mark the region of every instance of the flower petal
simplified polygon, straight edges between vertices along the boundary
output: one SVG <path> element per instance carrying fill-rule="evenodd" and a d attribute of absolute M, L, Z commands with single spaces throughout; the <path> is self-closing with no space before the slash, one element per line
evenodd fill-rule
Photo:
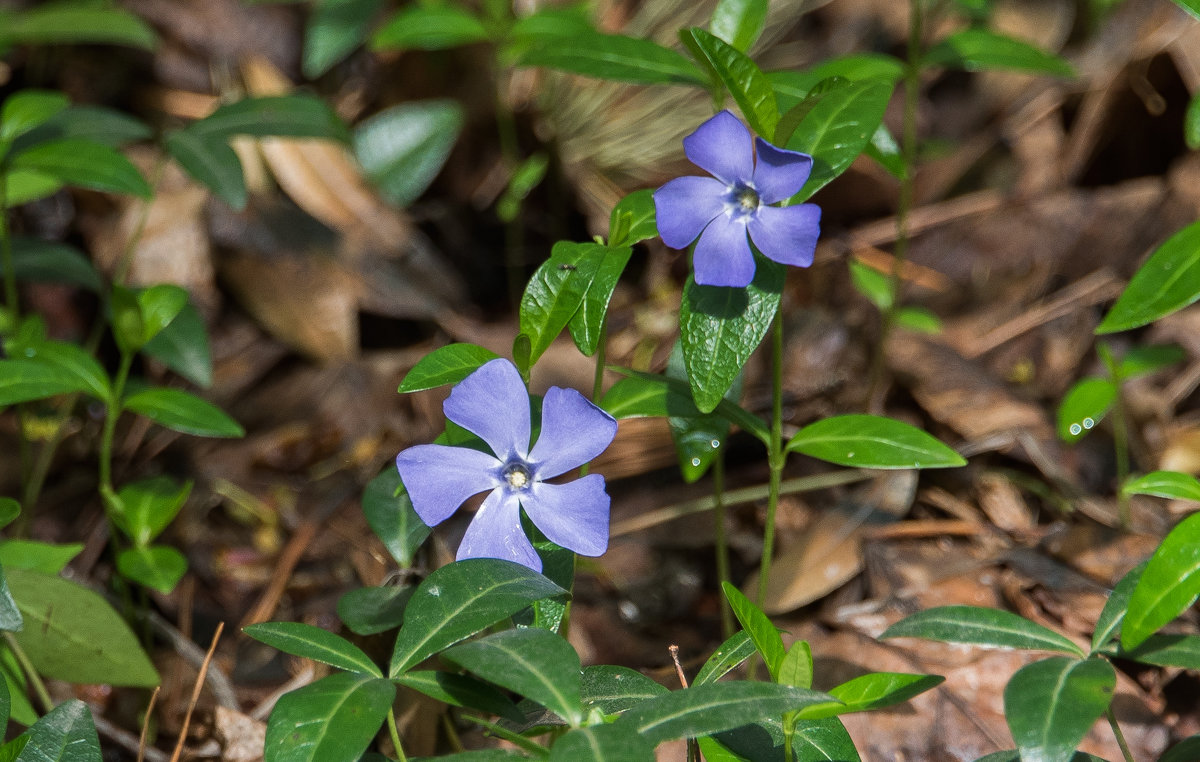
<path fill-rule="evenodd" d="M 751 178 L 754 168 L 751 134 L 746 126 L 729 111 L 724 110 L 702 124 L 692 133 L 683 139 L 685 154 L 692 163 L 707 171 L 729 186 L 738 181 L 746 182 Z"/>
<path fill-rule="evenodd" d="M 400 452 L 396 460 L 398 472 L 413 504 L 414 509 L 424 523 L 433 526 L 445 520 L 469 497 L 499 485 L 498 470 L 501 464 L 496 458 L 486 453 L 466 448 L 440 445 L 417 445 Z"/>
<path fill-rule="evenodd" d="M 515 494 L 504 488 L 497 488 L 485 499 L 465 533 L 456 555 L 456 561 L 471 558 L 494 558 L 512 561 L 540 572 L 542 568 L 542 561 L 521 528 L 520 513 L 520 504 Z"/>
<path fill-rule="evenodd" d="M 603 554 L 608 546 L 610 498 L 604 488 L 604 478 L 598 474 L 591 474 L 565 484 L 536 483 L 532 490 L 521 495 L 521 502 L 531 520 L 549 540 L 581 555 L 595 557 Z"/>
<path fill-rule="evenodd" d="M 547 392 L 543 400 L 541 433 L 529 456 L 529 461 L 535 470 L 535 478 L 539 481 L 557 476 L 590 461 L 606 449 L 615 436 L 617 425 L 615 419 L 592 403 L 576 390 L 552 387 Z"/>
<path fill-rule="evenodd" d="M 706 226 L 724 210 L 727 187 L 721 181 L 707 177 L 686 176 L 669 181 L 654 192 L 653 197 L 655 205 L 656 221 L 660 236 L 667 246 L 678 249 L 685 248 L 700 235 Z"/>
<path fill-rule="evenodd" d="M 757 161 L 753 176 L 753 183 L 763 204 L 773 204 L 788 198 L 798 192 L 807 180 L 812 170 L 813 158 L 807 154 L 775 147 L 761 138 L 755 140 L 757 151 Z"/>
<path fill-rule="evenodd" d="M 746 287 L 754 277 L 755 265 L 748 241 L 746 224 L 727 215 L 722 215 L 709 224 L 701 235 L 694 252 L 693 265 L 696 283 L 700 285 L 738 287 Z"/>
<path fill-rule="evenodd" d="M 761 207 L 748 224 L 749 234 L 755 245 L 767 258 L 783 264 L 804 267 L 812 264 L 817 240 L 819 235 L 821 210 L 816 204 L 801 204 L 789 207 Z"/>
<path fill-rule="evenodd" d="M 528 452 L 530 435 L 530 413 L 528 393 L 516 368 L 510 361 L 499 357 L 484 364 L 457 385 L 442 405 L 447 418 L 482 438 L 502 461 L 506 461 L 515 455 L 523 458 Z"/>

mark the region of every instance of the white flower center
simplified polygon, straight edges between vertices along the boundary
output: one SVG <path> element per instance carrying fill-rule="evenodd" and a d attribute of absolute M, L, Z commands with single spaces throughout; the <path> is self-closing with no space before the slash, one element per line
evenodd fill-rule
<path fill-rule="evenodd" d="M 736 204 L 743 213 L 750 213 L 758 209 L 760 203 L 760 199 L 758 193 L 754 189 L 747 186 L 741 186 L 734 189 L 734 199 Z"/>
<path fill-rule="evenodd" d="M 524 464 L 514 462 L 506 466 L 502 473 L 503 476 L 511 488 L 519 490 L 526 489 L 531 481 L 531 475 L 529 470 Z"/>

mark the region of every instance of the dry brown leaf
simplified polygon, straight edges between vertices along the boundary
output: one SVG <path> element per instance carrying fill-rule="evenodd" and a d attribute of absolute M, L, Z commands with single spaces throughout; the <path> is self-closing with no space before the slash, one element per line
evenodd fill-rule
<path fill-rule="evenodd" d="M 1009 478 L 997 474 L 985 473 L 980 476 L 977 483 L 979 494 L 979 505 L 992 523 L 1000 529 L 1008 532 L 1021 533 L 1033 530 L 1036 526 L 1036 519 L 1031 509 L 1020 492 Z"/>
<path fill-rule="evenodd" d="M 222 747 L 221 762 L 256 762 L 262 759 L 267 724 L 255 720 L 246 715 L 219 705 L 215 708 L 214 723 L 214 731 Z"/>

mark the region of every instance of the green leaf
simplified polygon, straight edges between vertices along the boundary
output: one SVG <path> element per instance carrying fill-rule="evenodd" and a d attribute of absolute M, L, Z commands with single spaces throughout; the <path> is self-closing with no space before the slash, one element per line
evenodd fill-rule
<path fill-rule="evenodd" d="M 1175 0 L 1176 4 L 1192 15 L 1192 16 L 1200 20 L 1200 0 Z"/>
<path fill-rule="evenodd" d="M 686 398 L 686 415 L 669 415 L 668 422 L 683 477 L 686 483 L 693 483 L 703 476 L 721 453 L 721 446 L 729 435 L 731 421 L 716 413 L 702 415 L 695 409 L 691 399 Z M 669 356 L 667 375 L 686 385 L 686 369 L 680 342 L 676 341 Z M 739 375 L 725 395 L 724 403 L 735 406 L 742 395 L 742 375 Z M 675 393 L 682 396 L 682 391 Z"/>
<path fill-rule="evenodd" d="M 200 137 L 186 129 L 168 133 L 165 139 L 165 148 L 187 173 L 235 209 L 240 210 L 246 205 L 247 193 L 241 162 L 236 153 L 222 137 Z"/>
<path fill-rule="evenodd" d="M 16 500 L 12 498 L 0 496 L 0 528 L 4 527 L 11 523 L 20 515 L 21 509 L 20 503 Z M 3 543 L 0 543 L 0 564 L 6 564 L 2 557 L 2 553 Z"/>
<path fill-rule="evenodd" d="M 592 665 L 584 668 L 581 686 L 581 696 L 585 712 L 595 708 L 606 715 L 618 714 L 644 701 L 669 692 L 667 688 L 641 673 L 626 667 L 610 665 Z"/>
<path fill-rule="evenodd" d="M 441 658 L 459 666 L 493 683 L 539 703 L 562 718 L 570 727 L 579 727 L 583 718 L 580 688 L 581 666 L 579 657 L 572 646 L 560 635 L 540 628 L 506 630 L 455 646 L 442 652 Z"/>
<path fill-rule="evenodd" d="M 653 745 L 642 737 L 625 731 L 612 725 L 596 725 L 572 729 L 557 739 L 550 751 L 549 762 L 609 762 L 617 760 L 624 762 L 652 762 L 656 759 Z"/>
<path fill-rule="evenodd" d="M 6 731 L 9 722 L 11 706 L 11 697 L 8 685 L 2 674 L 0 674 L 0 735 Z M 4 744 L 0 749 L 0 760 L 4 760 L 7 752 L 9 760 L 15 760 L 17 755 L 5 751 L 9 744 Z"/>
<path fill-rule="evenodd" d="M 814 160 L 812 173 L 800 192 L 791 199 L 792 204 L 805 201 L 844 171 L 862 152 L 878 129 L 893 90 L 892 82 L 879 79 L 869 79 L 859 82 L 833 80 L 831 85 L 816 96 L 817 100 L 806 112 L 786 141 L 785 148 L 810 154 Z M 781 127 L 787 119 L 785 115 L 780 122 Z M 808 104 L 802 104 L 796 108 L 803 108 Z"/>
<path fill-rule="evenodd" d="M 907 174 L 907 169 L 904 157 L 900 147 L 895 138 L 883 123 L 873 134 L 869 143 L 864 149 L 864 153 L 875 161 L 896 179 L 904 179 Z"/>
<path fill-rule="evenodd" d="M 632 255 L 631 246 L 616 247 L 608 246 L 595 248 L 586 256 L 596 261 L 594 275 L 577 312 L 569 319 L 568 328 L 578 349 L 587 356 L 593 356 L 598 350 L 606 322 L 609 304 L 619 279 Z"/>
<path fill-rule="evenodd" d="M 19 354 L 23 358 L 48 365 L 65 378 L 71 378 L 78 390 L 85 392 L 99 400 L 106 401 L 111 393 L 110 383 L 106 372 L 99 362 L 80 346 L 64 342 L 42 341 L 20 347 L 14 354 Z"/>
<path fill-rule="evenodd" d="M 6 647 L 0 647 L 0 674 L 9 687 L 11 705 L 10 720 L 28 727 L 33 725 L 39 717 L 39 713 L 34 709 L 27 694 L 29 688 L 28 679 L 16 659 L 11 650 Z"/>
<path fill-rule="evenodd" d="M 79 138 L 116 148 L 151 137 L 153 133 L 143 122 L 120 111 L 100 106 L 72 105 L 56 114 L 41 125 L 19 137 L 14 143 L 14 150 L 22 150 L 27 146 L 55 139 L 68 138 Z"/>
<path fill-rule="evenodd" d="M 699 671 L 693 681 L 693 687 L 715 682 L 743 663 L 757 652 L 757 647 L 747 631 L 742 630 L 732 636 L 716 649 Z"/>
<path fill-rule="evenodd" d="M 767 76 L 775 91 L 781 112 L 790 110 L 806 97 L 821 82 L 836 77 L 855 82 L 871 80 L 880 80 L 895 84 L 903 77 L 905 66 L 901 60 L 889 55 L 878 53 L 858 53 L 828 59 L 802 71 L 793 69 L 768 72 Z"/>
<path fill-rule="evenodd" d="M 699 61 L 708 65 L 731 96 L 754 131 L 769 141 L 774 134 L 780 116 L 775 97 L 769 81 L 756 64 L 742 51 L 703 29 L 694 27 L 680 32 L 681 39 Z"/>
<path fill-rule="evenodd" d="M 1196 92 L 1190 100 L 1185 113 L 1184 128 L 1185 141 L 1188 148 L 1194 151 L 1200 150 L 1200 92 Z M 1200 6 L 1200 0 L 1196 1 Z"/>
<path fill-rule="evenodd" d="M 235 438 L 244 436 L 244 430 L 239 424 L 211 403 L 182 390 L 167 388 L 151 388 L 131 394 L 123 401 L 123 408 L 147 417 L 167 428 L 196 436 Z"/>
<path fill-rule="evenodd" d="M 468 559 L 437 569 L 419 585 L 408 604 L 404 624 L 397 638 L 389 672 L 390 677 L 397 677 L 427 657 L 479 632 L 541 599 L 565 595 L 566 591 L 531 569 L 512 562 L 495 559 Z"/>
<path fill-rule="evenodd" d="M 784 753 L 784 735 L 782 723 L 776 718 L 768 718 L 740 728 L 720 733 L 709 739 L 699 739 L 706 756 L 712 747 L 704 745 L 707 741 L 728 755 L 725 759 L 755 762 L 790 762 Z M 796 762 L 860 762 L 860 758 L 852 740 L 841 721 L 834 717 L 828 719 L 801 722 L 793 732 L 792 749 Z"/>
<path fill-rule="evenodd" d="M 1158 762 L 1195 762 L 1193 761 L 1200 758 L 1200 735 L 1193 735 L 1170 748 L 1164 755 L 1159 758 Z M 1200 17 L 1200 1 L 1197 4 L 1198 11 L 1196 11 Z"/>
<path fill-rule="evenodd" d="M 881 311 L 886 311 L 892 304 L 894 300 L 891 278 L 887 275 L 867 265 L 856 259 L 850 259 L 849 266 L 852 282 L 856 290 L 868 299 Z"/>
<path fill-rule="evenodd" d="M 802 688 L 811 688 L 813 677 L 813 658 L 810 645 L 807 641 L 799 640 L 794 642 L 788 650 L 780 664 L 779 674 L 775 677 L 777 682 Z"/>
<path fill-rule="evenodd" d="M 181 287 L 173 284 L 157 284 L 146 288 L 138 290 L 135 293 L 142 319 L 143 333 L 139 347 L 144 345 L 155 337 L 172 322 L 188 302 L 188 292 Z"/>
<path fill-rule="evenodd" d="M 86 391 L 79 377 L 53 365 L 34 360 L 16 359 L 14 360 L 0 360 L 0 407 L 74 392 Z"/>
<path fill-rule="evenodd" d="M 919 307 L 907 306 L 897 310 L 895 317 L 896 325 L 912 331 L 928 334 L 939 334 L 942 330 L 942 321 L 931 311 Z"/>
<path fill-rule="evenodd" d="M 656 213 L 652 189 L 643 189 L 631 193 L 622 198 L 614 207 L 610 215 L 609 247 L 617 247 L 631 245 L 657 236 Z"/>
<path fill-rule="evenodd" d="M 522 204 L 528 195 L 543 179 L 549 165 L 549 158 L 545 153 L 540 151 L 532 154 L 517 165 L 510 175 L 508 184 L 495 205 L 497 215 L 503 223 L 511 223 L 518 217 Z"/>
<path fill-rule="evenodd" d="M 750 285 L 743 289 L 696 285 L 691 275 L 685 285 L 680 310 L 681 341 L 695 405 L 702 413 L 712 412 L 721 401 L 768 330 L 779 306 L 785 274 L 784 267 L 756 256 L 756 274 Z"/>
<path fill-rule="evenodd" d="M 316 79 L 365 41 L 371 22 L 383 6 L 382 0 L 316 0 L 305 29 L 302 70 L 307 79 Z"/>
<path fill-rule="evenodd" d="M 801 429 L 787 444 L 786 449 L 840 465 L 853 467 L 891 469 L 959 467 L 966 464 L 965 460 L 953 450 L 922 430 L 900 421 L 884 417 L 865 415 L 844 415 L 823 419 Z"/>
<path fill-rule="evenodd" d="M 153 50 L 156 43 L 156 36 L 152 29 L 137 16 L 124 10 L 87 3 L 57 2 L 35 6 L 25 10 L 0 12 L 0 45 L 28 44 L 112 44 Z"/>
<path fill-rule="evenodd" d="M 1076 442 L 1095 426 L 1107 413 L 1115 402 L 1117 393 L 1116 385 L 1111 380 L 1095 377 L 1089 377 L 1078 382 L 1069 389 L 1057 411 L 1057 431 L 1060 438 L 1067 442 Z"/>
<path fill-rule="evenodd" d="M 137 583 L 155 590 L 165 595 L 171 593 L 187 571 L 188 564 L 185 556 L 174 547 L 156 545 L 131 548 L 121 551 L 117 558 L 117 569 L 122 576 Z"/>
<path fill-rule="evenodd" d="M 106 496 L 105 502 L 111 518 L 138 546 L 145 546 L 158 536 L 170 523 L 182 508 L 191 492 L 192 482 L 180 484 L 168 476 L 158 476 L 125 484 L 115 495 Z"/>
<path fill-rule="evenodd" d="M 869 711 L 904 702 L 939 685 L 946 679 L 942 676 L 898 673 L 870 673 L 853 679 L 829 690 L 829 694 L 843 702 L 845 706 L 813 707 L 798 711 L 797 716 L 801 719 L 818 719 L 851 712 Z"/>
<path fill-rule="evenodd" d="M 1097 651 L 1116 635 L 1124 619 L 1128 606 L 1129 599 L 1148 562 L 1143 562 L 1129 571 L 1123 576 L 1109 596 L 1097 620 L 1092 639 L 1092 652 Z"/>
<path fill-rule="evenodd" d="M 520 304 L 520 332 L 529 337 L 531 344 L 530 364 L 535 363 L 580 308 L 595 278 L 605 247 L 595 243 L 576 243 L 560 241 L 553 246 L 550 258 L 537 269 L 527 285 Z"/>
<path fill-rule="evenodd" d="M 834 701 L 831 696 L 810 690 L 770 683 L 745 682 L 708 683 L 669 693 L 641 703 L 625 712 L 612 726 L 628 732 L 637 732 L 656 745 L 666 740 L 712 734 L 749 724 L 763 717 L 781 715 L 785 712 Z"/>
<path fill-rule="evenodd" d="M 27 89 L 15 93 L 5 100 L 0 109 L 0 142 L 11 140 L 42 124 L 56 114 L 69 106 L 69 99 L 59 91 Z"/>
<path fill-rule="evenodd" d="M 13 271 L 18 280 L 56 282 L 79 286 L 98 293 L 102 287 L 101 279 L 91 262 L 78 249 L 66 244 L 15 235 L 12 239 Z"/>
<path fill-rule="evenodd" d="M 14 598 L 9 588 L 2 568 L 0 568 L 0 631 L 18 632 L 24 628 L 24 619 Z"/>
<path fill-rule="evenodd" d="M 1081 661 L 1065 657 L 1053 657 L 1023 667 L 1012 676 L 1004 691 L 1005 716 L 1022 759 L 1068 762 L 1094 722 L 1109 707 L 1116 680 L 1114 668 L 1106 661 L 1096 658 Z"/>
<path fill-rule="evenodd" d="M 10 569 L 7 574 L 9 586 L 27 625 L 15 638 L 42 676 L 78 683 L 109 684 L 119 686 L 151 686 L 159 684 L 159 676 L 126 623 L 102 597 L 81 586 L 55 576 L 19 569 Z"/>
<path fill-rule="evenodd" d="M 367 177 L 379 190 L 381 195 L 391 203 L 401 207 L 408 206 L 422 194 L 442 169 L 461 131 L 465 116 L 462 106 L 451 100 L 428 100 L 400 104 L 379 112 L 360 124 L 354 131 L 354 152 Z"/>
<path fill-rule="evenodd" d="M 123 354 L 133 354 L 141 348 L 145 331 L 140 304 L 135 290 L 113 283 L 110 295 L 111 327 L 114 339 Z"/>
<path fill-rule="evenodd" d="M 418 516 L 393 464 L 389 464 L 382 472 L 367 485 L 362 498 L 362 509 L 372 530 L 384 544 L 388 551 L 403 569 L 412 566 L 414 555 L 432 530 Z"/>
<path fill-rule="evenodd" d="M 709 31 L 718 38 L 744 53 L 756 42 L 763 29 L 769 4 L 767 0 L 719 0 L 709 23 Z"/>
<path fill-rule="evenodd" d="M 544 6 L 527 15 L 518 18 L 508 29 L 504 55 L 505 62 L 516 60 L 524 52 L 532 47 L 581 34 L 595 31 L 590 19 L 590 10 L 581 4 L 558 6 Z"/>
<path fill-rule="evenodd" d="M 602 401 L 606 401 L 622 414 L 616 417 L 692 417 L 706 415 L 699 412 L 691 398 L 691 389 L 688 383 L 682 380 L 665 376 L 617 368 L 618 372 L 625 373 L 643 383 L 623 385 L 617 393 L 606 394 Z M 714 410 L 716 414 L 755 436 L 765 443 L 770 436 L 768 427 L 761 419 L 723 397 Z"/>
<path fill-rule="evenodd" d="M 141 348 L 143 352 L 201 388 L 209 388 L 212 383 L 213 368 L 210 345 L 204 320 L 195 308 L 188 302 L 170 323 Z"/>
<path fill-rule="evenodd" d="M 1121 360 L 1118 366 L 1117 375 L 1121 380 L 1127 380 L 1141 375 L 1145 375 L 1170 366 L 1186 359 L 1186 354 L 1180 346 L 1173 344 L 1163 345 L 1141 346 L 1131 349 Z"/>
<path fill-rule="evenodd" d="M 777 680 L 780 667 L 785 655 L 785 649 L 779 632 L 766 615 L 732 584 L 726 581 L 721 583 L 722 590 L 742 628 L 747 632 L 764 661 L 773 680 Z"/>
<path fill-rule="evenodd" d="M 227 140 L 236 136 L 307 138 L 329 139 L 349 144 L 350 134 L 346 126 L 322 99 L 313 95 L 293 93 L 288 95 L 252 97 L 219 106 L 212 114 L 189 125 L 185 131 L 201 141 Z"/>
<path fill-rule="evenodd" d="M 343 638 L 327 630 L 298 622 L 269 622 L 249 625 L 243 628 L 244 633 L 283 652 L 317 661 L 353 673 L 382 677 L 382 672 L 363 651 Z"/>
<path fill-rule="evenodd" d="M 592 32 L 582 32 L 574 35 L 547 40 L 525 52 L 518 60 L 519 66 L 539 66 L 597 78 L 639 84 L 661 84 L 678 83 L 707 86 L 707 81 L 687 58 L 673 50 L 646 39 Z"/>
<path fill-rule="evenodd" d="M 436 349 L 422 357 L 406 375 L 398 389 L 400 393 L 415 392 L 434 388 L 444 385 L 458 383 L 487 362 L 498 357 L 496 353 L 477 345 L 466 343 L 454 343 Z"/>
<path fill-rule="evenodd" d="M 22 734 L 0 746 L 0 762 L 17 762 L 31 738 L 26 734 Z"/>
<path fill-rule="evenodd" d="M 415 670 L 395 678 L 394 682 L 420 692 L 446 704 L 453 706 L 475 709 L 490 714 L 494 714 L 522 724 L 526 717 L 508 697 L 495 687 L 472 676 L 432 670 Z"/>
<path fill-rule="evenodd" d="M 408 600 L 411 596 L 414 588 L 410 586 L 384 586 L 360 588 L 348 591 L 339 600 L 337 606 L 338 617 L 348 629 L 359 635 L 372 635 L 399 627 L 403 621 L 403 616 Z"/>
<path fill-rule="evenodd" d="M 1149 495 L 1172 499 L 1182 499 L 1200 501 L 1200 480 L 1188 474 L 1171 471 L 1155 471 L 1129 480 L 1122 488 L 1122 493 L 1126 495 Z"/>
<path fill-rule="evenodd" d="M 1006 69 L 1066 77 L 1076 77 L 1075 69 L 1062 58 L 1043 51 L 1026 42 L 978 27 L 959 31 L 946 38 L 929 50 L 923 63 L 964 69 L 971 71 Z"/>
<path fill-rule="evenodd" d="M 1200 220 L 1177 233 L 1161 245 L 1139 269 L 1111 309 L 1096 329 L 1096 334 L 1107 334 L 1143 326 L 1191 304 L 1200 298 Z"/>
<path fill-rule="evenodd" d="M 91 711 L 86 704 L 77 699 L 71 699 L 56 707 L 32 725 L 27 732 L 28 741 L 19 758 L 22 762 L 102 762 L 101 750 Z"/>
<path fill-rule="evenodd" d="M 264 753 L 264 762 L 357 762 L 380 728 L 395 696 L 395 686 L 387 680 L 366 674 L 336 673 L 281 697 L 271 714 L 267 725 Z"/>
<path fill-rule="evenodd" d="M 62 184 L 95 190 L 129 194 L 148 199 L 152 194 L 152 189 L 132 163 L 113 148 L 85 139 L 67 138 L 38 144 L 21 152 L 11 159 L 11 168 L 34 171 L 54 178 Z"/>
<path fill-rule="evenodd" d="M 486 40 L 490 38 L 487 29 L 479 18 L 462 8 L 452 5 L 411 5 L 395 15 L 376 32 L 371 41 L 371 47 L 375 50 L 404 50 L 408 49 L 435 50 L 451 48 Z"/>
<path fill-rule="evenodd" d="M 1194 513 L 1183 520 L 1166 536 L 1150 559 L 1131 596 L 1121 635 L 1121 646 L 1126 650 L 1134 649 L 1151 635 L 1191 606 L 1200 595 L 1200 513 Z"/>
<path fill-rule="evenodd" d="M 1064 636 L 1011 612 L 981 607 L 956 605 L 939 607 L 918 612 L 899 621 L 887 628 L 879 638 L 914 637 L 953 643 L 972 644 L 998 648 L 1050 650 L 1080 656 L 1085 655 L 1081 648 Z"/>
<path fill-rule="evenodd" d="M 1122 650 L 1118 655 L 1122 658 L 1163 667 L 1177 667 L 1194 671 L 1200 671 L 1200 636 L 1177 634 L 1156 634 L 1149 637 L 1134 649 L 1126 651 Z"/>

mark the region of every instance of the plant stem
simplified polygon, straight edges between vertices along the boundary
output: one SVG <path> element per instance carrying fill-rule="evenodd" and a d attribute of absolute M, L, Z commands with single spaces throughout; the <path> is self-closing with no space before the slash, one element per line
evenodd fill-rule
<path fill-rule="evenodd" d="M 731 581 L 729 563 L 729 550 L 726 529 L 726 508 L 724 500 L 724 443 L 718 451 L 712 465 L 714 516 L 714 529 L 716 544 L 716 563 L 719 585 L 723 587 L 723 583 Z M 723 639 L 727 639 L 734 634 L 734 621 L 732 611 L 727 599 L 721 594 L 720 613 Z"/>
<path fill-rule="evenodd" d="M 1135 759 L 1120 728 L 1111 705 L 1106 709 L 1106 715 L 1126 762 L 1135 762 Z"/>
<path fill-rule="evenodd" d="M 116 424 L 121 412 L 121 401 L 133 360 L 133 353 L 122 352 L 118 371 L 113 382 L 111 398 L 106 401 L 105 419 L 100 443 L 99 456 L 99 480 L 101 489 L 112 490 L 111 467 L 113 442 Z"/>
<path fill-rule="evenodd" d="M 785 458 L 782 439 L 782 390 L 783 334 L 782 303 L 773 320 L 772 343 L 772 409 L 771 432 L 768 448 L 769 481 L 767 514 L 764 531 L 757 597 L 757 604 L 761 609 L 765 605 L 768 580 L 773 551 L 776 517 Z"/>
<path fill-rule="evenodd" d="M 55 706 L 44 684 L 32 663 L 14 636 L 12 632 L 5 631 L 3 634 L 7 645 L 26 675 L 35 693 L 45 712 L 51 711 Z"/>
<path fill-rule="evenodd" d="M 393 708 L 389 707 L 387 714 L 387 723 L 391 739 L 393 743 L 397 757 L 397 762 L 407 762 L 407 758 L 403 750 L 401 740 L 399 735 Z"/>

